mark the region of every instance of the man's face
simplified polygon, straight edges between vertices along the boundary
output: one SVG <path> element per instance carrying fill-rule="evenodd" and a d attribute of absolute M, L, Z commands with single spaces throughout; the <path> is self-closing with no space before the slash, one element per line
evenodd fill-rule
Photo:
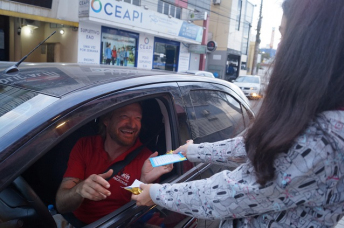
<path fill-rule="evenodd" d="M 112 116 L 104 120 L 104 125 L 106 126 L 107 138 L 106 140 L 110 139 L 122 146 L 130 146 L 134 144 L 139 134 L 141 127 L 142 111 L 140 105 L 136 103 L 134 103 L 121 108 L 113 112 Z"/>

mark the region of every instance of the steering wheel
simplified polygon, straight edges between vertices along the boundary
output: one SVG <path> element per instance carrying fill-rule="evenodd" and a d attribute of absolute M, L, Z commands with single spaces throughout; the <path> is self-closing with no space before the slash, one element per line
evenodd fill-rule
<path fill-rule="evenodd" d="M 14 185 L 22 195 L 26 198 L 28 202 L 37 213 L 43 226 L 49 228 L 55 228 L 57 227 L 55 222 L 52 216 L 47 208 L 31 187 L 24 179 L 23 177 L 19 176 L 13 181 Z"/>

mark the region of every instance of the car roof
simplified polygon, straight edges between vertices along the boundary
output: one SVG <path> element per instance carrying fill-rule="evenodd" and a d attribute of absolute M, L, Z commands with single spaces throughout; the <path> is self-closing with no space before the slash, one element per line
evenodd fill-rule
<path fill-rule="evenodd" d="M 118 81 L 122 81 L 135 78 L 141 78 L 147 76 L 164 76 L 173 74 L 177 75 L 176 73 L 167 71 L 155 70 L 148 70 L 124 67 L 116 67 L 104 65 L 90 65 L 76 64 L 54 63 L 24 63 L 20 65 L 18 72 L 8 73 L 3 72 L 8 68 L 16 63 L 0 62 L 0 84 L 4 84 L 26 89 L 53 96 L 60 97 L 69 93 L 94 86 L 105 84 Z"/>

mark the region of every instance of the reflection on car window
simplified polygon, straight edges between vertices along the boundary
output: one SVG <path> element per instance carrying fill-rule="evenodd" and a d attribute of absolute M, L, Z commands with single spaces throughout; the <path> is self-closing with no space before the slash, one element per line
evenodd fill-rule
<path fill-rule="evenodd" d="M 0 138 L 14 128 L 19 125 L 23 122 L 31 117 L 36 113 L 40 111 L 58 99 L 59 98 L 52 97 L 34 92 L 8 86 L 0 86 Z"/>
<path fill-rule="evenodd" d="M 238 82 L 253 83 L 259 83 L 259 78 L 255 77 L 247 76 L 240 76 L 235 80 Z"/>
<path fill-rule="evenodd" d="M 189 92 L 193 107 L 188 109 L 192 133 L 195 143 L 206 142 L 212 142 L 233 137 L 245 128 L 241 110 L 241 106 L 237 101 L 227 94 L 219 91 L 197 90 Z"/>
<path fill-rule="evenodd" d="M 243 114 L 244 118 L 245 126 L 248 127 L 253 119 L 253 118 L 252 114 L 249 113 L 246 108 L 243 108 Z"/>
<path fill-rule="evenodd" d="M 178 134 L 180 138 L 182 144 L 186 143 L 186 141 L 192 138 L 190 134 L 190 131 L 187 122 L 187 116 L 185 111 L 182 105 L 176 104 L 175 107 L 178 119 L 178 123 L 179 125 L 178 130 L 179 130 Z M 183 172 L 184 173 L 194 167 L 194 164 L 190 162 L 188 160 L 181 163 Z"/>

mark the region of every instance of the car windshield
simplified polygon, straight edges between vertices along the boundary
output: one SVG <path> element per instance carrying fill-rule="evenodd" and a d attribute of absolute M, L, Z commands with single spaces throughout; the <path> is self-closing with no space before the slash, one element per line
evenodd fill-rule
<path fill-rule="evenodd" d="M 239 76 L 236 80 L 236 82 L 240 82 L 251 83 L 259 83 L 259 78 L 255 77 L 247 76 Z"/>
<path fill-rule="evenodd" d="M 58 98 L 53 97 L 45 95 L 39 93 L 10 86 L 0 85 L 0 138 L 32 116 L 58 99 Z"/>

